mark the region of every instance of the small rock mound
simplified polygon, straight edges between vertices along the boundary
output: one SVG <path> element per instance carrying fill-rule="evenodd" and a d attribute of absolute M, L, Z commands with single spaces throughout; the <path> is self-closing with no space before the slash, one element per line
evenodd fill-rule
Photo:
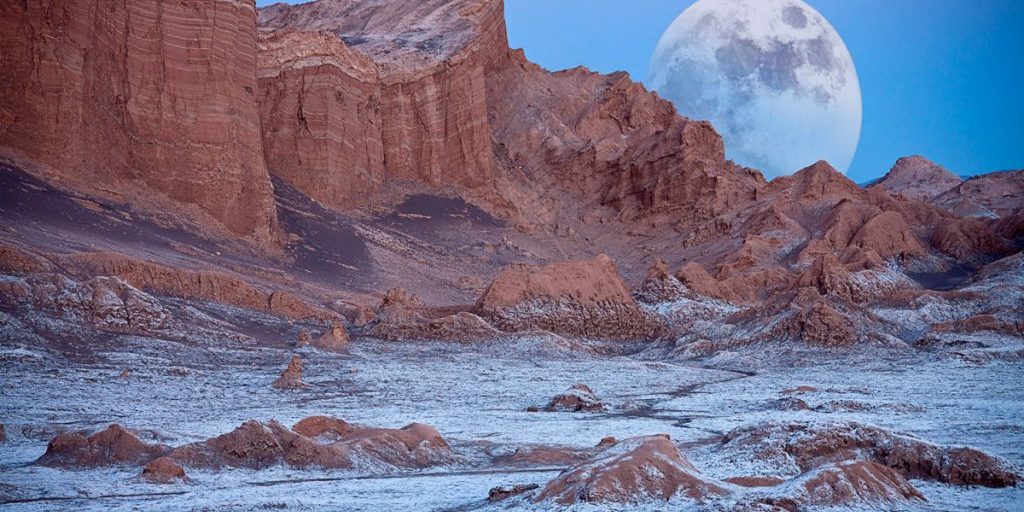
<path fill-rule="evenodd" d="M 308 341 L 308 344 L 318 349 L 331 352 L 345 352 L 349 345 L 350 340 L 346 331 L 341 322 L 337 320 L 333 320 L 330 328 L 321 336 L 312 340 Z"/>
<path fill-rule="evenodd" d="M 801 385 L 794 388 L 788 388 L 783 390 L 782 393 L 787 395 L 791 394 L 814 393 L 818 392 L 818 389 L 815 387 L 807 385 Z"/>
<path fill-rule="evenodd" d="M 801 288 L 794 294 L 789 296 L 789 302 L 785 309 L 780 309 L 787 297 L 783 296 L 775 296 L 775 303 L 769 305 L 763 310 L 751 310 L 742 314 L 755 316 L 755 324 L 760 323 L 767 327 L 767 337 L 788 340 L 799 340 L 811 345 L 827 347 L 844 347 L 852 345 L 859 341 L 854 321 L 848 313 L 839 309 L 841 302 L 831 301 L 820 295 L 818 291 L 812 288 Z"/>
<path fill-rule="evenodd" d="M 650 339 L 656 337 L 663 328 L 658 321 L 641 309 L 620 276 L 613 261 L 605 254 L 592 260 L 560 262 L 546 266 L 514 265 L 506 268 L 494 280 L 475 305 L 477 313 L 504 331 L 513 332 L 540 329 L 564 335 L 610 339 Z"/>
<path fill-rule="evenodd" d="M 848 505 L 856 503 L 871 503 L 900 502 L 914 500 L 924 501 L 924 496 L 897 471 L 888 467 L 869 461 L 847 461 L 823 467 L 809 472 L 796 481 L 806 492 L 798 501 L 806 505 L 831 506 Z"/>
<path fill-rule="evenodd" d="M 167 457 L 160 457 L 147 464 L 143 469 L 140 478 L 149 482 L 154 483 L 167 484 L 171 483 L 188 481 L 185 471 L 177 462 Z"/>
<path fill-rule="evenodd" d="M 545 408 L 546 411 L 553 412 L 600 412 L 606 409 L 605 405 L 599 399 L 592 389 L 584 384 L 575 384 L 565 392 L 555 396 Z"/>
<path fill-rule="evenodd" d="M 61 433 L 51 440 L 44 455 L 37 460 L 36 464 L 53 467 L 85 468 L 118 465 L 142 465 L 158 457 L 169 450 L 168 446 L 158 444 L 148 444 L 142 441 L 134 434 L 118 424 L 113 424 L 101 431 L 85 437 L 84 433 Z"/>
<path fill-rule="evenodd" d="M 461 312 L 439 318 L 429 318 L 422 313 L 423 308 L 418 297 L 399 288 L 389 290 L 382 301 L 375 318 L 364 327 L 363 331 L 366 335 L 386 340 L 402 341 L 413 340 L 436 340 L 466 342 L 472 342 L 493 339 L 502 334 L 485 320 L 474 314 L 467 312 Z"/>
<path fill-rule="evenodd" d="M 589 458 L 594 454 L 594 450 L 567 446 L 547 445 L 517 447 L 512 453 L 500 455 L 493 458 L 492 462 L 497 465 L 508 466 L 570 466 L 578 464 Z M 601 448 L 608 446 L 604 444 Z"/>
<path fill-rule="evenodd" d="M 661 435 L 627 439 L 600 452 L 591 459 L 564 472 L 546 485 L 535 501 L 552 501 L 564 505 L 580 503 L 628 503 L 652 500 L 666 501 L 680 496 L 699 504 L 710 498 L 727 495 L 728 491 L 721 485 L 703 477 L 695 467 L 686 460 L 667 436 Z"/>
<path fill-rule="evenodd" d="M 303 382 L 303 366 L 299 356 L 293 356 L 288 366 L 276 380 L 271 385 L 277 389 L 301 389 L 309 386 Z"/>
<path fill-rule="evenodd" d="M 487 501 L 492 503 L 504 500 L 539 488 L 539 484 L 522 484 L 520 485 L 495 487 L 489 490 Z"/>
<path fill-rule="evenodd" d="M 262 469 L 280 463 L 284 456 L 284 450 L 279 439 L 270 427 L 254 420 L 249 420 L 234 430 L 200 443 L 193 443 L 174 449 L 169 456 L 174 460 L 193 467 L 242 467 L 252 469 Z"/>
<path fill-rule="evenodd" d="M 355 431 L 344 439 L 344 443 L 360 454 L 396 467 L 409 468 L 421 468 L 453 462 L 454 456 L 449 445 L 436 429 L 429 425 L 413 423 L 399 429 L 364 429 Z"/>
<path fill-rule="evenodd" d="M 658 259 L 648 271 L 646 279 L 636 291 L 634 295 L 640 302 L 648 304 L 655 304 L 674 301 L 687 297 L 691 294 L 685 285 L 669 272 L 668 266 L 664 260 Z"/>

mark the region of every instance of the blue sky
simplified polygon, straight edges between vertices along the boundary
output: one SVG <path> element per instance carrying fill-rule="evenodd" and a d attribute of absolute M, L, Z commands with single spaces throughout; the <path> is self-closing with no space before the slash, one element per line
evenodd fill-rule
<path fill-rule="evenodd" d="M 1024 0 L 806 0 L 829 20 L 847 43 L 860 77 L 864 107 L 864 119 L 859 149 L 848 175 L 859 183 L 883 175 L 898 157 L 919 153 L 961 174 L 1024 168 Z M 583 65 L 601 72 L 627 70 L 637 81 L 646 78 L 649 58 L 663 31 L 694 0 L 505 0 L 511 46 L 524 48 L 529 58 L 552 70 Z"/>

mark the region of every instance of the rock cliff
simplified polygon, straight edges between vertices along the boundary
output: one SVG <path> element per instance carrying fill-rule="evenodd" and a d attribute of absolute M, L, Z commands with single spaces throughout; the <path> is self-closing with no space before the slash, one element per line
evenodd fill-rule
<path fill-rule="evenodd" d="M 0 148 L 9 160 L 28 161 L 42 173 L 71 187 L 132 204 L 140 209 L 207 228 L 211 219 L 231 233 L 263 244 L 274 242 L 278 234 L 271 185 L 264 162 L 256 97 L 255 5 L 252 0 L 130 1 L 113 3 L 95 1 L 31 0 L 23 2 L 4 2 L 0 9 L 0 82 L 5 92 L 0 98 Z"/>

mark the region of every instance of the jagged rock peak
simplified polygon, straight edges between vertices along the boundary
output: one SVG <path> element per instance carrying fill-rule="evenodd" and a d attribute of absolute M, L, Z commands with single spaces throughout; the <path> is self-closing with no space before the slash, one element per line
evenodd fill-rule
<path fill-rule="evenodd" d="M 959 177 L 945 168 L 921 156 L 915 155 L 899 159 L 884 177 L 871 186 L 883 189 L 892 194 L 915 200 L 928 201 L 959 185 L 963 181 Z"/>

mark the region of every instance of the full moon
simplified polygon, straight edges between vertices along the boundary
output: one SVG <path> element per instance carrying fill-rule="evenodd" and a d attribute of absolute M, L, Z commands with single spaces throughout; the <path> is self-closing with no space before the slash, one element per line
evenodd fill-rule
<path fill-rule="evenodd" d="M 710 120 L 723 137 L 728 157 L 742 165 L 757 168 L 768 177 L 790 174 L 819 160 L 828 160 L 835 168 L 845 173 L 851 164 L 859 142 L 862 119 L 862 101 L 858 77 L 851 56 L 841 37 L 822 15 L 801 0 L 700 0 L 682 13 L 663 34 L 652 57 L 647 85 L 675 104 L 680 113 L 690 118 Z"/>

